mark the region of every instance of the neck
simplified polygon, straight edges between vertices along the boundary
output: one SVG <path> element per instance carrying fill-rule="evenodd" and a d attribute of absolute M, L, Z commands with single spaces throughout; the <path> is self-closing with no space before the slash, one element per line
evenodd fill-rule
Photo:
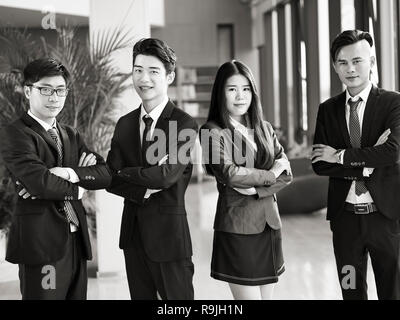
<path fill-rule="evenodd" d="M 53 117 L 49 118 L 45 118 L 37 114 L 31 110 L 30 111 L 34 116 L 51 126 L 54 124 L 55 120 L 55 118 Z"/>
<path fill-rule="evenodd" d="M 351 97 L 353 97 L 357 95 L 363 91 L 363 90 L 367 88 L 370 83 L 371 82 L 369 82 L 365 84 L 361 87 L 353 88 L 347 88 L 348 91 Z"/>
<path fill-rule="evenodd" d="M 143 106 L 146 112 L 149 113 L 159 105 L 166 97 L 165 96 L 161 98 L 156 100 L 142 101 Z"/>
<path fill-rule="evenodd" d="M 247 124 L 246 119 L 244 115 L 240 116 L 232 116 L 231 114 L 231 118 L 242 124 L 243 126 L 247 126 Z"/>

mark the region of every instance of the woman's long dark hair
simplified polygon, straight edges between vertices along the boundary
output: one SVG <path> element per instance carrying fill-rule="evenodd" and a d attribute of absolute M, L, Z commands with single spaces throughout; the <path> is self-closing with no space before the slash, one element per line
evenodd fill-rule
<path fill-rule="evenodd" d="M 227 81 L 231 76 L 239 74 L 247 78 L 250 84 L 252 95 L 251 103 L 247 113 L 249 117 L 251 129 L 254 129 L 254 136 L 258 151 L 256 152 L 260 154 L 260 162 L 258 163 L 260 167 L 269 169 L 272 165 L 274 161 L 274 150 L 272 142 L 272 138 L 267 129 L 263 119 L 263 114 L 260 99 L 258 95 L 253 75 L 248 67 L 243 63 L 236 60 L 225 63 L 218 69 L 213 87 L 208 117 L 207 121 L 212 121 L 222 128 L 227 128 L 234 132 L 234 128 L 231 124 L 229 113 L 226 105 L 225 90 L 225 86 Z"/>

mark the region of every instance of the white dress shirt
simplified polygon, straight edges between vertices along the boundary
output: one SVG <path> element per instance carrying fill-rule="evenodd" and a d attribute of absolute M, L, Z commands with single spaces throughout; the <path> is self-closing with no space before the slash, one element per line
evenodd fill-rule
<path fill-rule="evenodd" d="M 362 100 L 359 105 L 358 110 L 358 114 L 360 125 L 360 132 L 362 133 L 363 124 L 363 120 L 365 111 L 366 104 L 372 87 L 372 82 L 366 88 L 357 95 L 352 97 L 346 88 L 346 107 L 345 112 L 347 127 L 349 131 L 350 107 L 347 100 L 352 99 L 352 101 L 357 101 L 360 97 Z M 358 196 L 356 195 L 355 188 L 355 181 L 353 181 L 347 197 L 345 201 L 353 204 L 364 203 L 372 203 L 373 201 L 371 195 L 368 191 Z M 373 168 L 363 168 L 363 176 L 369 176 L 373 172 Z"/>
<path fill-rule="evenodd" d="M 154 108 L 150 113 L 147 113 L 142 103 L 142 106 L 141 104 L 140 123 L 140 140 L 142 143 L 143 137 L 143 133 L 145 128 L 145 124 L 142 118 L 146 115 L 152 118 L 153 121 L 151 125 L 150 131 L 150 135 L 152 136 L 157 122 L 159 118 L 164 110 L 169 100 L 167 96 L 166 96 L 161 103 Z"/>
<path fill-rule="evenodd" d="M 232 124 L 236 131 L 237 130 L 246 139 L 249 144 L 253 149 L 255 154 L 257 151 L 257 145 L 254 138 L 254 130 L 245 126 L 238 121 L 230 117 L 231 124 Z M 254 195 L 257 193 L 255 187 L 251 187 L 249 188 L 232 188 L 238 192 L 247 195 Z M 247 114 L 245 118 L 247 123 L 249 123 L 249 120 Z"/>
<path fill-rule="evenodd" d="M 147 113 L 142 103 L 141 108 L 141 110 L 139 122 L 140 122 L 139 128 L 140 130 L 140 140 L 142 143 L 144 130 L 145 128 L 145 124 L 142 118 L 146 115 L 152 118 L 153 121 L 150 128 L 150 136 L 152 136 L 154 132 L 155 127 L 159 118 L 164 110 L 169 100 L 168 96 L 166 96 L 159 105 L 158 105 L 149 113 Z M 151 194 L 156 193 L 161 191 L 163 189 L 147 189 L 145 194 L 144 197 L 145 199 L 149 198 Z"/>
<path fill-rule="evenodd" d="M 27 114 L 31 117 L 41 125 L 46 132 L 49 130 L 54 128 L 57 129 L 57 123 L 55 118 L 53 125 L 50 125 L 37 117 L 29 110 Z M 78 176 L 75 171 L 72 168 L 62 167 L 67 170 L 69 174 L 69 179 L 68 181 L 72 183 L 76 183 L 80 181 L 80 180 Z M 79 186 L 78 199 L 82 199 L 85 189 Z"/>

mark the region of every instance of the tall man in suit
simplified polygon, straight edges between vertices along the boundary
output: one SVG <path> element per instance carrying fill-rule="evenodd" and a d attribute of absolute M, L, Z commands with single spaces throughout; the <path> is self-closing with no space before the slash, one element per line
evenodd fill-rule
<path fill-rule="evenodd" d="M 184 196 L 192 173 L 192 165 L 190 161 L 190 151 L 194 145 L 197 132 L 197 125 L 191 117 L 172 103 L 168 98 L 167 92 L 168 86 L 174 81 L 176 58 L 174 51 L 162 40 L 147 38 L 137 42 L 133 49 L 133 81 L 135 89 L 143 102 L 140 107 L 120 118 L 116 126 L 107 162 L 113 173 L 112 183 L 108 191 L 125 198 L 120 235 L 120 248 L 124 250 L 127 276 L 132 299 L 157 299 L 158 295 L 163 299 L 194 299 L 192 280 L 194 269 L 191 259 L 192 253 L 191 241 L 186 213 Z"/>
<path fill-rule="evenodd" d="M 333 235 L 333 244 L 339 279 L 344 299 L 367 299 L 367 285 L 366 278 L 368 253 L 371 259 L 379 299 L 400 299 L 400 199 L 398 192 L 400 185 L 400 94 L 377 88 L 370 81 L 371 70 L 376 62 L 372 52 L 373 40 L 369 33 L 357 30 L 345 31 L 336 37 L 331 46 L 331 55 L 335 71 L 346 88 L 345 92 L 326 101 L 319 106 L 312 155 L 313 170 L 318 174 L 329 176 L 328 209 L 327 215 Z"/>
<path fill-rule="evenodd" d="M 62 110 L 68 93 L 69 73 L 63 65 L 54 59 L 44 58 L 29 63 L 24 70 L 24 93 L 29 102 L 29 111 L 19 119 L 2 129 L 0 136 L 0 150 L 7 168 L 16 182 L 19 195 L 14 212 L 7 246 L 6 261 L 19 264 L 20 287 L 23 299 L 86 299 L 87 285 L 86 261 L 90 260 L 92 256 L 85 211 L 81 201 L 85 189 L 92 190 L 104 188 L 111 182 L 111 176 L 103 158 L 88 149 L 78 132 L 73 128 L 57 122 L 56 117 Z"/>

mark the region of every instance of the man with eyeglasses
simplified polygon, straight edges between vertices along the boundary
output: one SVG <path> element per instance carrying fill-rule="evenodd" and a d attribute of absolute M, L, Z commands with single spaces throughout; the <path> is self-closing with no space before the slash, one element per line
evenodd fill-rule
<path fill-rule="evenodd" d="M 30 62 L 24 70 L 24 93 L 29 102 L 29 110 L 22 117 L 1 130 L 0 135 L 0 150 L 6 166 L 15 181 L 18 194 L 7 245 L 6 261 L 19 264 L 19 274 L 22 299 L 46 300 L 51 299 L 86 299 L 87 285 L 87 276 L 86 263 L 92 256 L 85 211 L 81 201 L 84 190 L 93 190 L 107 187 L 111 181 L 111 176 L 103 158 L 88 149 L 76 129 L 57 122 L 56 118 L 63 108 L 68 93 L 69 73 L 61 63 L 53 59 L 45 58 Z"/>

